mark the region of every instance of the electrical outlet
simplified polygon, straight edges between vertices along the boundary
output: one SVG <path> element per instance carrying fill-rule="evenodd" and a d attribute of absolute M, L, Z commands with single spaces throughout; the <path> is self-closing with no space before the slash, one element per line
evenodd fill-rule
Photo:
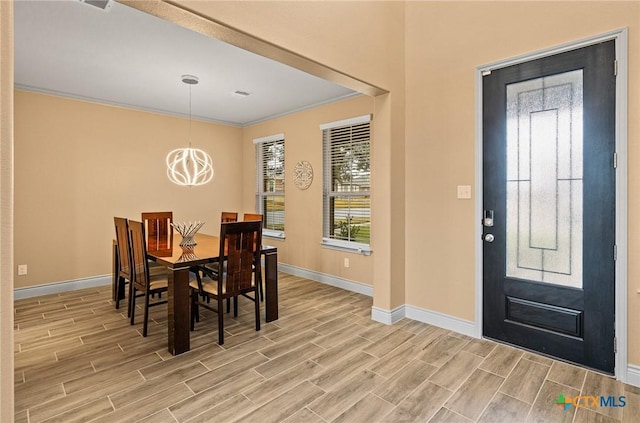
<path fill-rule="evenodd" d="M 349 258 L 344 258 L 344 266 L 345 268 L 349 268 L 350 267 L 350 263 Z"/>
<path fill-rule="evenodd" d="M 27 275 L 27 265 L 25 264 L 21 265 L 18 265 L 18 276 L 22 276 Z"/>

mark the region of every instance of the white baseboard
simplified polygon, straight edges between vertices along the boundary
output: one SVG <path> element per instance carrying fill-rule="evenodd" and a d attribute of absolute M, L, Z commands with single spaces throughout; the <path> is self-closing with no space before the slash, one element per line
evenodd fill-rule
<path fill-rule="evenodd" d="M 373 288 L 374 287 L 357 282 L 344 279 L 323 273 L 305 269 L 286 264 L 278 263 L 278 270 L 282 272 L 312 280 L 318 282 L 333 286 L 372 297 L 373 295 Z"/>
<path fill-rule="evenodd" d="M 380 323 L 391 325 L 401 320 L 405 317 L 405 305 L 396 308 L 390 311 L 373 306 L 372 308 L 371 319 Z"/>
<path fill-rule="evenodd" d="M 112 275 L 105 275 L 73 280 L 28 287 L 14 289 L 14 300 L 34 297 L 53 294 L 81 289 L 107 285 L 112 284 Z"/>
<path fill-rule="evenodd" d="M 626 383 L 633 386 L 640 387 L 640 366 L 639 366 L 628 364 L 627 367 L 627 379 Z"/>
<path fill-rule="evenodd" d="M 420 308 L 415 306 L 406 305 L 406 317 L 408 318 L 439 327 L 476 338 L 477 334 L 475 324 L 476 323 L 438 312 Z"/>
<path fill-rule="evenodd" d="M 443 328 L 449 330 L 476 338 L 477 334 L 476 328 L 474 323 L 469 321 L 441 313 L 409 305 L 402 305 L 390 311 L 376 307 L 372 307 L 372 312 L 371 316 L 372 320 L 389 325 L 394 323 L 406 317 L 407 318 Z"/>
<path fill-rule="evenodd" d="M 99 286 L 107 285 L 112 283 L 112 275 L 104 275 L 41 285 L 14 289 L 14 299 L 20 299 L 52 294 Z M 373 287 L 363 284 L 314 271 L 309 270 L 285 264 L 279 263 L 278 268 L 279 271 L 323 283 L 343 289 L 372 297 L 373 295 Z"/>

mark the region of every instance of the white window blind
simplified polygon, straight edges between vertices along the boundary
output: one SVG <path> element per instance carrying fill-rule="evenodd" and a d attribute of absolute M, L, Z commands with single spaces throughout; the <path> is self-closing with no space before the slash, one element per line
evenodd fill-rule
<path fill-rule="evenodd" d="M 257 167 L 256 176 L 256 211 L 263 215 L 263 234 L 267 236 L 284 237 L 285 215 L 285 153 L 284 134 L 278 134 L 253 140 L 256 146 Z"/>
<path fill-rule="evenodd" d="M 323 162 L 324 166 L 323 189 L 323 244 L 334 247 L 360 251 L 366 253 L 370 252 L 371 201 L 370 196 L 371 183 L 370 164 L 370 115 L 360 117 L 323 125 Z"/>

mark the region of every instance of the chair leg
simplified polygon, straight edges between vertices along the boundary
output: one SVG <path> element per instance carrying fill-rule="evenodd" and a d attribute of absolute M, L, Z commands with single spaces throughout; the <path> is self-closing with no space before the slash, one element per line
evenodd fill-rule
<path fill-rule="evenodd" d="M 195 323 L 198 318 L 199 311 L 198 306 L 198 292 L 194 290 L 192 290 L 191 295 L 191 299 L 190 320 L 191 320 L 190 329 L 192 332 L 195 328 Z"/>
<path fill-rule="evenodd" d="M 134 286 L 133 288 L 133 284 L 131 284 L 129 306 L 130 304 L 130 314 L 129 312 L 130 320 L 130 324 L 134 326 L 135 310 L 135 304 L 136 290 Z"/>
<path fill-rule="evenodd" d="M 222 312 L 223 308 L 223 299 L 220 295 L 218 298 L 218 333 L 219 345 L 223 345 L 224 343 L 224 326 L 223 319 L 224 313 Z"/>
<path fill-rule="evenodd" d="M 202 286 L 202 278 L 201 271 L 191 267 L 190 271 L 191 271 L 195 274 L 197 281 L 199 287 Z M 211 296 L 206 293 L 202 293 L 201 297 L 203 302 L 206 300 L 207 303 L 210 303 L 210 297 Z M 199 323 L 199 316 L 197 316 L 197 320 Z"/>
<path fill-rule="evenodd" d="M 264 297 L 263 286 L 262 277 L 260 276 L 258 283 L 259 283 L 258 285 L 259 289 L 259 293 L 260 301 L 264 302 Z"/>
<path fill-rule="evenodd" d="M 149 299 L 150 297 L 148 292 L 145 292 L 144 316 L 143 327 L 143 337 L 147 337 L 148 324 L 149 304 Z"/>
<path fill-rule="evenodd" d="M 234 299 L 234 317 L 238 317 L 238 296 L 235 296 Z"/>
<path fill-rule="evenodd" d="M 133 282 L 132 284 L 130 280 L 129 282 L 129 296 L 127 299 L 127 317 L 131 317 L 131 299 L 132 295 L 131 294 L 133 290 Z"/>
<path fill-rule="evenodd" d="M 256 271 L 254 275 L 254 280 L 259 290 L 259 295 L 260 301 L 264 302 L 264 296 L 263 287 L 262 276 L 261 272 L 257 271 Z M 258 296 L 257 294 L 256 297 Z"/>
<path fill-rule="evenodd" d="M 254 300 L 255 306 L 255 311 L 256 327 L 256 331 L 260 331 L 260 301 L 257 300 L 258 292 L 255 292 L 254 294 L 255 302 Z"/>
<path fill-rule="evenodd" d="M 116 283 L 115 309 L 119 309 L 121 295 L 122 297 L 124 293 L 124 278 L 120 276 L 117 276 Z"/>

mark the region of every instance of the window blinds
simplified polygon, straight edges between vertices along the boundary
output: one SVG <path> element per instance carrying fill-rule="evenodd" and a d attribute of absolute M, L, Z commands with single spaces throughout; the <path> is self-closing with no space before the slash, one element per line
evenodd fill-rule
<path fill-rule="evenodd" d="M 283 236 L 285 220 L 284 185 L 285 158 L 284 135 L 280 134 L 253 140 L 256 145 L 257 169 L 256 174 L 257 178 L 256 185 L 256 211 L 263 215 L 263 228 L 266 235 Z"/>
<path fill-rule="evenodd" d="M 370 192 L 371 186 L 370 163 L 370 115 L 359 117 L 320 126 L 323 131 L 323 159 L 324 165 L 323 198 L 323 236 L 325 240 L 333 240 L 343 243 L 353 243 L 369 245 L 370 240 L 371 207 Z"/>

